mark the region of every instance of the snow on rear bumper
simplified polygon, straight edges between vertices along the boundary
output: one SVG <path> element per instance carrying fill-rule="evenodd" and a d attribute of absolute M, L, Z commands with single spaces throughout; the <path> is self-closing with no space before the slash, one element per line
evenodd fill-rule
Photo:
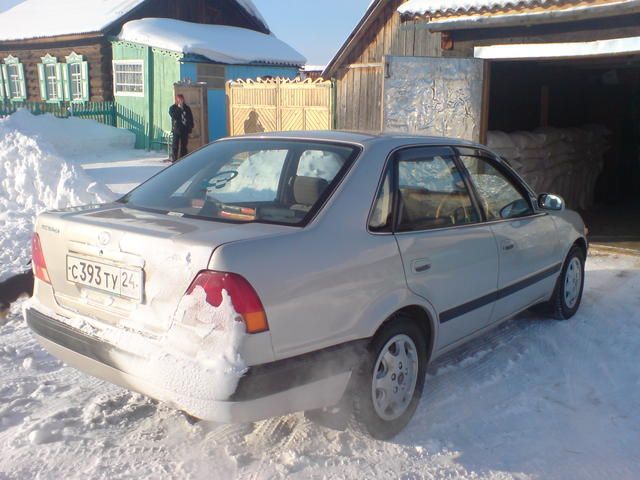
<path fill-rule="evenodd" d="M 303 356 L 253 367 L 241 378 L 235 392 L 228 400 L 222 401 L 211 398 L 200 398 L 183 389 L 176 388 L 143 374 L 139 367 L 145 361 L 137 353 L 125 350 L 81 331 L 29 307 L 25 313 L 26 320 L 39 342 L 52 354 L 67 364 L 94 376 L 167 403 L 198 418 L 225 423 L 237 423 L 248 422 L 299 411 L 328 407 L 338 403 L 346 390 L 352 371 L 358 363 L 365 341 L 353 342 Z M 199 368 L 195 362 L 192 368 Z"/>

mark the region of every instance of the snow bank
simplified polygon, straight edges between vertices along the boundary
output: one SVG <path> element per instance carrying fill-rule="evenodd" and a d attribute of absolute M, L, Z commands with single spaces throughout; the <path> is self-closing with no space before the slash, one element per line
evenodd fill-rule
<path fill-rule="evenodd" d="M 114 199 L 114 195 L 107 188 L 91 179 L 77 163 L 78 157 L 92 149 L 103 149 L 127 146 L 131 149 L 135 140 L 132 133 L 105 126 L 93 121 L 76 119 L 58 119 L 50 115 L 34 116 L 26 111 L 20 111 L 0 121 L 0 280 L 27 269 L 30 258 L 30 240 L 35 216 L 43 211 L 93 203 L 103 203 Z"/>
<path fill-rule="evenodd" d="M 197 54 L 213 61 L 228 64 L 248 64 L 255 63 L 300 66 L 306 63 L 306 58 L 290 46 L 273 35 L 268 35 L 248 29 L 221 25 L 213 25 L 199 24 L 164 18 L 147 18 L 128 22 L 123 26 L 119 39 L 186 54 Z"/>
<path fill-rule="evenodd" d="M 67 367 L 42 350 L 21 318 L 16 304 L 6 325 L 0 328 L 0 444 L 0 478 L 85 478 L 110 480 L 116 478 L 273 479 L 380 479 L 567 480 L 636 480 L 640 471 L 640 387 L 640 258 L 592 255 L 588 258 L 584 301 L 578 314 L 569 322 L 556 322 L 528 313 L 447 354 L 430 367 L 424 395 L 409 426 L 395 440 L 382 443 L 352 432 L 327 429 L 298 414 L 242 425 L 189 424 L 183 415 L 171 408 Z"/>

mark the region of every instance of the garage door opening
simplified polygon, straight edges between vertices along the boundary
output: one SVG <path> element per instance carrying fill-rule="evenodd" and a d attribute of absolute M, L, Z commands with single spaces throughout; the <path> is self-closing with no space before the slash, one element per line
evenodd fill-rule
<path fill-rule="evenodd" d="M 510 161 L 539 192 L 548 191 L 564 196 L 569 206 L 579 210 L 585 218 L 595 241 L 640 248 L 640 55 L 554 60 L 492 61 L 488 125 L 489 133 L 488 143 Z"/>

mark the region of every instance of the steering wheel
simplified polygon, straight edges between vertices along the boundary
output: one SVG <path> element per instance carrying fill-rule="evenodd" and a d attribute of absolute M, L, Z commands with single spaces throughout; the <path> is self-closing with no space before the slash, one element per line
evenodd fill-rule
<path fill-rule="evenodd" d="M 226 170 L 224 171 L 220 171 L 215 174 L 210 178 L 206 184 L 207 188 L 211 188 L 220 189 L 224 187 L 228 183 L 237 177 L 239 173 L 235 170 Z"/>

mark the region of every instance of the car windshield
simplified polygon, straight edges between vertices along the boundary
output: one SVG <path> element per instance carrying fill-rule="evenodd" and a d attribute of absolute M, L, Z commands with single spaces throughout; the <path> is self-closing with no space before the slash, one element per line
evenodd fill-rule
<path fill-rule="evenodd" d="M 160 173 L 128 194 L 119 201 L 133 208 L 145 209 L 182 216 L 234 222 L 257 222 L 293 225 L 304 225 L 322 205 L 354 160 L 359 150 L 356 146 L 318 142 L 287 140 L 262 140 L 238 139 L 218 142 L 201 149 Z"/>

